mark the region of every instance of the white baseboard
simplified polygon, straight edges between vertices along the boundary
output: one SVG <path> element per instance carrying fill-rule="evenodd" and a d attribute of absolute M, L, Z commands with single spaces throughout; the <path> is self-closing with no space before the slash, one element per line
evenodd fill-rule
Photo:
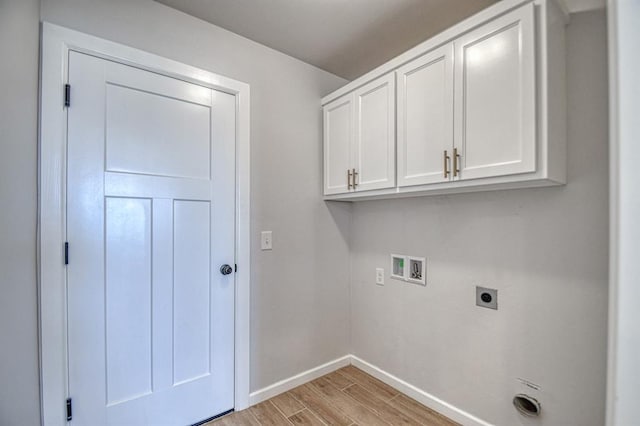
<path fill-rule="evenodd" d="M 254 405 L 278 395 L 334 371 L 351 364 L 351 356 L 347 355 L 291 377 L 280 381 L 257 391 L 250 393 L 249 398 L 249 404 Z"/>
<path fill-rule="evenodd" d="M 491 424 L 474 416 L 455 406 L 442 400 L 391 374 L 353 355 L 347 355 L 273 384 L 250 394 L 249 399 L 250 405 L 254 405 L 278 395 L 348 365 L 353 365 L 426 406 L 451 419 L 465 426 L 492 426 Z"/>
<path fill-rule="evenodd" d="M 408 396 L 454 421 L 466 426 L 492 426 L 491 424 L 474 416 L 455 406 L 434 396 L 412 385 L 351 354 L 351 364 Z"/>

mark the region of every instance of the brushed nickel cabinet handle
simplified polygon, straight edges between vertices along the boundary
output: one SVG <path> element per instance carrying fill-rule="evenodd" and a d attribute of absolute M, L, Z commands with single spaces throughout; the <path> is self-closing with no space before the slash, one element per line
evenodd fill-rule
<path fill-rule="evenodd" d="M 450 174 L 449 165 L 450 158 L 447 150 L 444 150 L 443 166 L 444 172 L 444 177 L 445 179 L 449 177 Z"/>
<path fill-rule="evenodd" d="M 354 190 L 356 188 L 358 184 L 357 180 L 358 172 L 357 173 L 355 168 L 354 168 L 352 173 L 353 177 L 353 186 Z"/>
<path fill-rule="evenodd" d="M 453 157 L 454 164 L 453 169 L 453 176 L 456 177 L 460 175 L 460 155 L 457 148 L 454 148 Z"/>
<path fill-rule="evenodd" d="M 348 190 L 350 190 L 352 187 L 352 174 L 351 170 L 348 170 L 347 173 L 348 186 Z"/>

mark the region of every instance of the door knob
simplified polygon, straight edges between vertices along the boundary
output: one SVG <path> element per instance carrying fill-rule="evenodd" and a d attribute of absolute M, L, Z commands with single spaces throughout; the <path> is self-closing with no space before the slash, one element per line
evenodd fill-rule
<path fill-rule="evenodd" d="M 220 267 L 220 271 L 222 275 L 228 275 L 232 273 L 233 271 L 233 269 L 230 265 L 226 264 L 225 264 Z"/>

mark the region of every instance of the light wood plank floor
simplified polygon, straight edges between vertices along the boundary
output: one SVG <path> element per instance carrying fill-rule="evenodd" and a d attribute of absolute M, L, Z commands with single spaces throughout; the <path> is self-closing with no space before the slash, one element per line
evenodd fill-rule
<path fill-rule="evenodd" d="M 453 426 L 458 424 L 419 403 L 353 366 L 348 366 L 240 412 L 236 412 L 208 423 L 204 426 L 258 426 L 281 425 L 329 425 L 348 426 L 352 425 L 369 426 L 408 425 Z"/>

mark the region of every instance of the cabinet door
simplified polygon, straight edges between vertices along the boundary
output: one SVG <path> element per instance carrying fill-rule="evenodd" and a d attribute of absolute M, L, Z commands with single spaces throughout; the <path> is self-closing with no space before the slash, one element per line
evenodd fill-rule
<path fill-rule="evenodd" d="M 535 66 L 534 7 L 530 3 L 483 26 L 459 38 L 455 43 L 455 146 L 459 153 L 457 179 L 472 179 L 530 172 L 536 170 L 535 105 Z"/>
<path fill-rule="evenodd" d="M 445 168 L 451 171 L 451 162 L 446 159 L 451 156 L 453 145 L 453 45 L 449 44 L 417 59 L 404 66 L 397 71 L 398 90 L 397 95 L 398 121 L 398 139 L 397 143 L 398 163 L 398 186 L 405 186 L 426 184 L 447 181 L 451 179 L 451 173 L 445 174 Z"/>
<path fill-rule="evenodd" d="M 347 174 L 351 167 L 350 158 L 353 142 L 353 98 L 350 93 L 344 97 L 336 100 L 328 104 L 323 108 L 324 124 L 324 195 L 345 193 L 349 191 Z"/>
<path fill-rule="evenodd" d="M 393 72 L 372 82 L 357 90 L 354 95 L 356 110 L 357 124 L 353 154 L 353 166 L 358 174 L 356 178 L 356 191 L 389 188 L 395 186 L 395 76 Z"/>

